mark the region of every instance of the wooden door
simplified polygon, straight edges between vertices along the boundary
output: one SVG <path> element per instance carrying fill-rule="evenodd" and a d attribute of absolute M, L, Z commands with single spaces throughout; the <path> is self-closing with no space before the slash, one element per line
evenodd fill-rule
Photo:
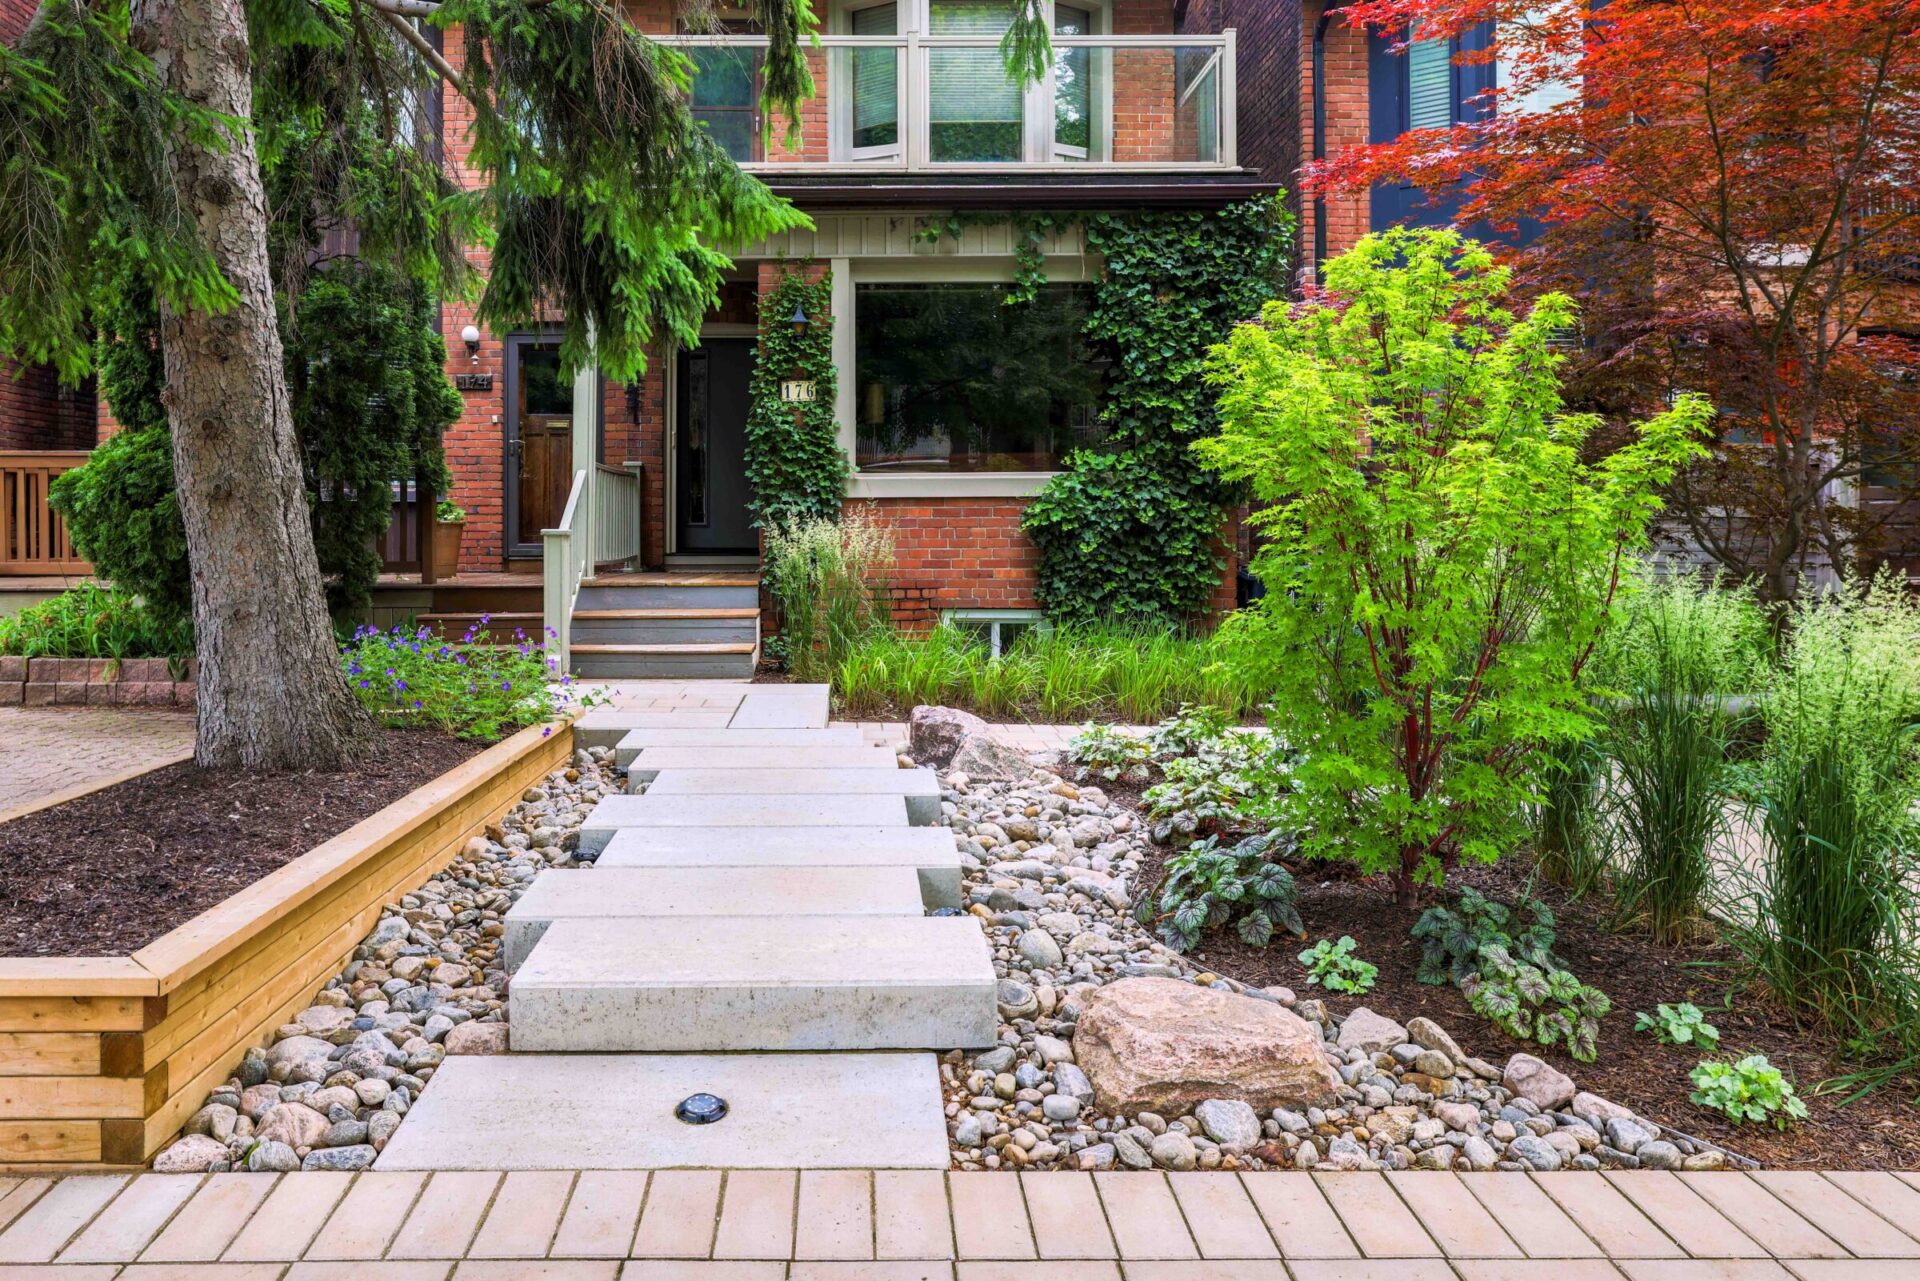
<path fill-rule="evenodd" d="M 540 556 L 543 530 L 557 526 L 563 514 L 572 479 L 573 381 L 562 374 L 557 344 L 532 340 L 514 340 L 509 346 L 509 388 L 507 422 L 507 488 L 511 510 L 509 551 L 510 555 Z"/>

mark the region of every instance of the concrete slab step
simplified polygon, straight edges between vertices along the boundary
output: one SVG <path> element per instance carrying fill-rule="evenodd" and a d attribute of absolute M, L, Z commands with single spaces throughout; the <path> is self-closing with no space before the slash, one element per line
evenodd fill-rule
<path fill-rule="evenodd" d="M 516 970 L 553 921 L 588 918 L 640 918 L 762 915 L 772 917 L 876 915 L 919 917 L 924 909 L 915 869 L 893 865 L 877 867 L 763 867 L 746 876 L 737 868 L 699 867 L 599 867 L 544 871 L 505 915 L 504 953 L 507 969 Z"/>
<path fill-rule="evenodd" d="M 609 796 L 597 803 L 580 828 L 579 850 L 595 854 L 620 829 L 642 827 L 716 828 L 889 826 L 903 829 L 908 823 L 905 799 L 902 795 L 872 796 L 622 796 Z"/>
<path fill-rule="evenodd" d="M 584 581 L 576 600 L 576 607 L 590 610 L 652 608 L 757 608 L 759 600 L 757 579 L 737 576 L 701 576 L 711 581 L 691 581 L 678 577 L 668 581 L 632 583 L 613 577 Z"/>
<path fill-rule="evenodd" d="M 616 761 L 624 767 L 646 748 L 748 747 L 761 748 L 832 748 L 865 746 L 864 736 L 858 726 L 788 729 L 739 729 L 723 727 L 646 728 L 633 729 L 616 741 Z M 614 713 L 593 712 L 581 721 L 597 716 L 610 716 Z"/>
<path fill-rule="evenodd" d="M 629 782 L 652 780 L 662 769 L 741 770 L 766 771 L 803 765 L 809 770 L 899 770 L 898 758 L 889 748 L 874 746 L 830 747 L 756 747 L 727 745 L 695 747 L 649 747 L 628 762 Z M 756 731 L 728 731 L 747 735 Z"/>
<path fill-rule="evenodd" d="M 854 1053 L 765 1055 L 513 1055 L 449 1057 L 377 1161 L 376 1170 L 528 1170 L 714 1168 L 946 1168 L 949 1158 L 936 1059 L 927 1053 Z M 674 1119 L 673 1108 L 697 1091 L 715 1093 L 729 1102 L 728 1116 L 715 1124 L 691 1127 Z M 846 1124 L 823 1124 L 823 1118 L 848 1118 Z"/>
<path fill-rule="evenodd" d="M 569 638 L 576 644 L 640 644 L 651 645 L 752 644 L 758 641 L 758 617 L 736 618 L 651 618 L 635 619 L 590 617 L 575 613 Z M 599 611 L 603 614 L 622 611 Z"/>
<path fill-rule="evenodd" d="M 898 795 L 905 799 L 909 820 L 916 824 L 938 823 L 940 816 L 940 786 L 932 769 L 812 769 L 802 768 L 750 770 L 687 768 L 672 768 L 660 772 L 646 786 L 649 797 L 745 796 L 845 797 Z"/>
<path fill-rule="evenodd" d="M 953 830 L 944 827 L 858 826 L 854 827 L 644 827 L 618 829 L 600 851 L 596 869 L 689 867 L 723 870 L 729 875 L 756 877 L 766 870 L 791 867 L 881 869 L 900 867 L 911 869 L 918 878 L 922 903 L 928 909 L 961 906 L 961 862 Z M 541 880 L 557 875 L 548 871 Z"/>
<path fill-rule="evenodd" d="M 988 1046 L 996 1039 L 995 977 L 985 933 L 975 917 L 844 916 L 795 918 L 781 922 L 751 916 L 560 920 L 553 923 L 513 977 L 509 998 L 512 1044 L 517 1050 L 540 1052 L 665 1052 L 930 1049 Z"/>
<path fill-rule="evenodd" d="M 570 646 L 570 667 L 577 678 L 598 679 L 636 679 L 732 677 L 751 677 L 757 662 L 757 643 L 750 641 L 722 643 L 629 644 L 625 643 L 577 643 Z"/>
<path fill-rule="evenodd" d="M 736 728 L 824 727 L 829 720 L 829 690 L 825 684 L 757 685 L 746 694 L 729 724 Z"/>

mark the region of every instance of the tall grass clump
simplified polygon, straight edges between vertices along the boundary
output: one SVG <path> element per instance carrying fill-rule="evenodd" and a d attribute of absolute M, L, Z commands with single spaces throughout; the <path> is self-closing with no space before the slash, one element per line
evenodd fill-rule
<path fill-rule="evenodd" d="M 895 552 L 890 530 L 857 511 L 838 521 L 808 520 L 766 531 L 763 576 L 778 610 L 788 669 L 796 681 L 825 682 L 862 640 L 891 631 L 888 585 Z"/>
<path fill-rule="evenodd" d="M 1764 850 L 1759 868 L 1743 872 L 1744 898 L 1729 910 L 1733 938 L 1753 968 L 1788 1008 L 1835 1031 L 1858 1052 L 1874 1057 L 1886 1050 L 1920 1067 L 1920 958 L 1914 954 L 1920 759 L 1915 724 L 1920 717 L 1920 608 L 1891 577 L 1870 585 L 1852 584 L 1796 605 L 1779 673 L 1761 700 L 1768 741 L 1757 771 L 1756 806 Z"/>
<path fill-rule="evenodd" d="M 153 609 L 131 592 L 84 582 L 45 602 L 0 620 L 0 655 L 34 658 L 90 658 L 105 659 L 154 658 L 185 659 L 195 653 L 191 618 Z"/>
<path fill-rule="evenodd" d="M 1749 714 L 1746 695 L 1764 667 L 1770 639 L 1766 617 L 1750 592 L 1686 574 L 1636 583 L 1620 624 L 1608 635 L 1598 668 L 1609 702 L 1607 748 L 1613 767 L 1610 825 L 1626 849 L 1619 879 L 1619 903 L 1625 914 L 1645 920 L 1657 940 L 1682 942 L 1701 918 L 1712 877 L 1710 848 L 1725 827 L 1732 786 L 1727 752 Z"/>
<path fill-rule="evenodd" d="M 1608 774 L 1607 757 L 1594 740 L 1584 739 L 1549 744 L 1539 752 L 1539 798 L 1530 813 L 1536 864 L 1542 876 L 1579 898 L 1599 887 L 1605 878 L 1610 855 L 1603 809 Z"/>

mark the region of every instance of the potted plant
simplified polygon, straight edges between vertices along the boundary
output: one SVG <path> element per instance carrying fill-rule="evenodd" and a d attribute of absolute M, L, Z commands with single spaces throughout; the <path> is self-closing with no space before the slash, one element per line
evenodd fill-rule
<path fill-rule="evenodd" d="M 458 574 L 461 546 L 466 518 L 466 512 L 450 500 L 443 499 L 436 505 L 431 552 L 434 573 L 437 578 L 449 578 Z"/>

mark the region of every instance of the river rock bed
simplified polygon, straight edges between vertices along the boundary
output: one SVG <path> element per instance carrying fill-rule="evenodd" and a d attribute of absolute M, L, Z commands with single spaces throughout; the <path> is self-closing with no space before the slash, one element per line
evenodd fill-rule
<path fill-rule="evenodd" d="M 1714 1169 L 1727 1163 L 1723 1152 L 1671 1133 L 1594 1094 L 1532 1055 L 1515 1054 L 1502 1067 L 1472 1055 L 1431 1019 L 1416 1018 L 1405 1026 L 1362 1006 L 1341 1012 L 1282 987 L 1255 989 L 1198 967 L 1134 921 L 1130 911 L 1150 836 L 1137 816 L 1093 786 L 1078 785 L 1047 769 L 1034 766 L 1019 782 L 975 780 L 962 768 L 942 772 L 944 809 L 960 840 L 966 903 L 988 933 L 999 984 L 999 1045 L 983 1052 L 949 1051 L 940 1061 L 954 1168 L 1317 1169 L 1537 1170 L 1621 1168 Z M 1109 984 L 1136 978 L 1171 979 L 1280 1005 L 1308 1022 L 1337 1081 L 1324 1105 L 1261 1109 L 1234 1098 L 1205 1099 L 1178 1114 L 1102 1112 L 1089 1074 L 1076 1061 L 1075 1032 L 1095 991 Z"/>
<path fill-rule="evenodd" d="M 569 764 L 527 791 L 508 815 L 471 840 L 447 868 L 385 908 L 379 923 L 308 1007 L 277 1029 L 269 1046 L 249 1049 L 237 1071 L 186 1124 L 184 1136 L 155 1156 L 154 1169 L 162 1172 L 332 1170 L 366 1170 L 384 1148 L 447 1054 L 503 1053 L 507 1047 L 506 976 L 500 953 L 504 913 L 543 868 L 576 866 L 577 830 L 596 801 L 617 789 L 612 749 L 576 750 Z"/>

